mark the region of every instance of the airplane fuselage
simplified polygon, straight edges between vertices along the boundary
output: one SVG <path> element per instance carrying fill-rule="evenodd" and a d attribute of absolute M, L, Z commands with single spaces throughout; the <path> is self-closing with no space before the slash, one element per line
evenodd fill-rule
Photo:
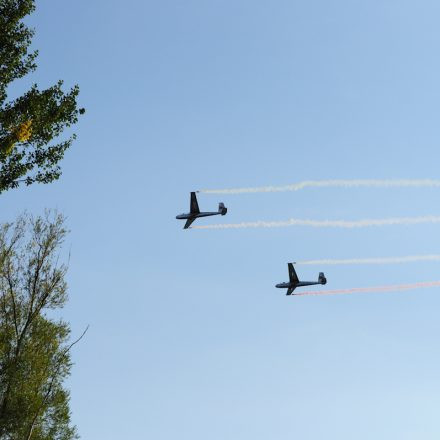
<path fill-rule="evenodd" d="M 221 215 L 221 212 L 199 212 L 201 213 L 197 213 L 191 214 L 193 213 L 181 214 L 176 216 L 176 219 L 195 219 L 195 218 L 211 216 L 217 215 Z"/>
<path fill-rule="evenodd" d="M 294 283 L 284 282 L 282 283 L 276 284 L 276 286 L 274 287 L 281 288 L 294 288 L 294 289 L 298 287 L 323 284 L 325 283 L 321 282 L 302 282 Z"/>

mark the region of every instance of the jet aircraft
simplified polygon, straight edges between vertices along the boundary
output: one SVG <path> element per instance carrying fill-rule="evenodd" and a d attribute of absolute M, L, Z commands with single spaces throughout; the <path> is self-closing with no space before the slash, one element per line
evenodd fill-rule
<path fill-rule="evenodd" d="M 219 203 L 218 212 L 200 212 L 195 192 L 191 192 L 190 203 L 190 213 L 177 215 L 175 219 L 185 219 L 187 220 L 184 226 L 184 229 L 187 229 L 196 219 L 200 217 L 204 217 L 216 215 L 224 215 L 227 213 L 227 209 L 223 203 Z"/>
<path fill-rule="evenodd" d="M 327 283 L 326 279 L 323 272 L 319 273 L 318 281 L 314 282 L 310 281 L 305 281 L 303 282 L 299 281 L 298 277 L 292 263 L 288 263 L 289 282 L 277 283 L 275 287 L 280 288 L 288 288 L 286 295 L 291 295 L 294 290 L 298 287 L 314 285 L 321 284 L 323 285 Z"/>

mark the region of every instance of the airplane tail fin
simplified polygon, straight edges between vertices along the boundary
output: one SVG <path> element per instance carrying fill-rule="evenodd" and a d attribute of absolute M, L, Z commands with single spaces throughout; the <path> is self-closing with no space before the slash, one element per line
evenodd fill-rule
<path fill-rule="evenodd" d="M 220 215 L 225 215 L 227 213 L 227 209 L 224 204 L 224 203 L 220 202 L 222 203 L 219 203 L 218 212 L 222 214 Z"/>
<path fill-rule="evenodd" d="M 323 272 L 320 272 L 319 275 L 318 279 L 319 283 L 324 285 L 325 284 L 327 283 L 327 280 Z"/>

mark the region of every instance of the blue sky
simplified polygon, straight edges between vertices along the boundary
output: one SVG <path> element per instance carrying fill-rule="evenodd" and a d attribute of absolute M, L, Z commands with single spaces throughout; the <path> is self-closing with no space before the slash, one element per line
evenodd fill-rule
<path fill-rule="evenodd" d="M 438 335 L 439 288 L 399 293 L 287 298 L 273 284 L 287 279 L 287 261 L 323 258 L 354 258 L 438 253 L 438 225 L 388 227 L 353 230 L 295 228 L 185 231 L 174 216 L 188 209 L 190 191 L 205 188 L 282 185 L 310 179 L 355 178 L 438 178 L 440 103 L 438 1 L 244 1 L 82 1 L 37 2 L 37 11 L 28 21 L 36 28 L 35 46 L 40 50 L 39 69 L 32 79 L 44 87 L 63 77 L 67 85 L 80 84 L 80 104 L 88 109 L 75 130 L 79 138 L 63 160 L 64 175 L 56 184 L 19 189 L 2 195 L 4 220 L 11 220 L 24 209 L 37 214 L 49 206 L 66 214 L 71 232 L 66 247 L 71 248 L 70 301 L 63 313 L 77 335 L 90 323 L 90 331 L 72 355 L 75 363 L 70 381 L 72 417 L 83 438 L 198 439 L 373 439 L 438 439 L 440 393 Z M 437 189 L 344 189 L 330 188 L 289 193 L 216 196 L 200 194 L 200 208 L 211 210 L 222 200 L 230 210 L 225 218 L 204 219 L 204 224 L 293 218 L 352 219 L 440 214 Z M 313 280 L 321 269 L 326 273 L 329 288 L 347 288 L 439 280 L 437 262 L 379 266 L 297 267 L 300 277 Z"/>

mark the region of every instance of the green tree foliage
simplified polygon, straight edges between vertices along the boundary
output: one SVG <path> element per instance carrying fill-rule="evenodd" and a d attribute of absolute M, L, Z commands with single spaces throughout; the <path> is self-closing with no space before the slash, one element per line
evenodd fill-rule
<path fill-rule="evenodd" d="M 59 178 L 61 170 L 58 164 L 65 152 L 71 145 L 75 136 L 57 142 L 64 129 L 77 122 L 78 115 L 85 111 L 77 108 L 78 85 L 65 94 L 62 89 L 62 80 L 45 90 L 40 90 L 36 84 L 20 97 L 8 101 L 8 87 L 14 81 L 36 70 L 37 51 L 28 52 L 34 32 L 21 21 L 35 9 L 35 0 L 0 0 L 0 192 L 16 187 L 22 182 L 29 186 L 35 182 L 48 183 Z"/>
<path fill-rule="evenodd" d="M 65 276 L 67 266 L 58 264 L 58 253 L 66 233 L 62 216 L 48 214 L 43 217 L 33 218 L 27 215 L 22 216 L 13 224 L 7 224 L 0 227 L 0 440 L 69 440 L 77 438 L 75 428 L 70 425 L 69 394 L 63 386 L 63 381 L 70 373 L 71 366 L 70 349 L 73 344 L 68 345 L 69 327 L 67 323 L 48 318 L 47 311 L 62 308 L 67 299 Z"/>

